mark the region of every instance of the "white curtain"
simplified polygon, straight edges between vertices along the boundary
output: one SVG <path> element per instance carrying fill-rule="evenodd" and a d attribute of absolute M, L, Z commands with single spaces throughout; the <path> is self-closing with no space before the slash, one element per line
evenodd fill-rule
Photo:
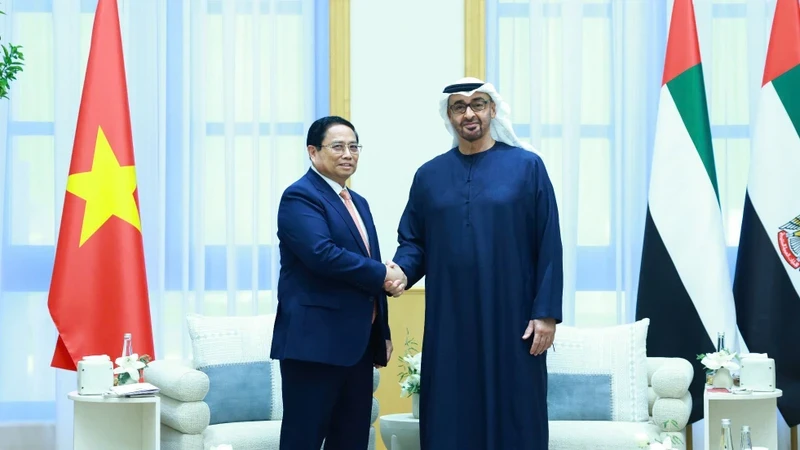
<path fill-rule="evenodd" d="M 327 111 L 327 50 L 327 1 L 301 0 L 118 0 L 125 55 L 147 271 L 157 359 L 190 357 L 191 348 L 185 326 L 185 314 L 196 312 L 211 315 L 248 315 L 274 312 L 278 262 L 275 232 L 276 205 L 283 189 L 306 171 L 305 132 L 313 119 Z M 15 0 L 2 2 L 6 16 L 0 16 L 1 41 L 22 45 L 26 63 L 7 100 L 0 103 L 0 142 L 4 151 L 0 160 L 0 275 L 0 430 L 0 447 L 17 443 L 23 448 L 71 448 L 72 405 L 65 395 L 76 388 L 75 374 L 49 368 L 57 336 L 47 309 L 47 295 L 93 21 L 97 0 Z"/>
<path fill-rule="evenodd" d="M 583 327 L 633 322 L 657 107 L 672 0 L 487 0 L 487 77 L 510 102 L 517 134 L 526 137 L 541 151 L 557 190 L 565 251 L 565 322 Z M 775 0 L 694 0 L 694 4 L 701 51 L 731 274 L 733 278 L 748 170 L 750 144 Z M 704 448 L 702 421 L 694 425 L 694 448 Z M 782 450 L 788 448 L 788 431 L 783 424 L 779 436 Z"/>
<path fill-rule="evenodd" d="M 633 318 L 639 259 L 646 207 L 647 179 L 665 42 L 665 4 L 651 0 L 606 2 L 566 0 L 562 1 L 487 2 L 487 76 L 510 102 L 517 134 L 526 138 L 541 152 L 557 192 L 565 251 L 565 288 L 564 319 L 566 323 L 587 326 L 627 322 Z"/>

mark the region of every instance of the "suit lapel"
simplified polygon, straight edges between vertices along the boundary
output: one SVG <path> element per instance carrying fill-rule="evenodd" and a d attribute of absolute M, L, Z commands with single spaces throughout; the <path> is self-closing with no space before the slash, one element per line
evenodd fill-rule
<path fill-rule="evenodd" d="M 310 168 L 307 175 L 322 196 L 337 212 L 342 218 L 347 225 L 353 237 L 356 241 L 364 256 L 369 256 L 368 252 L 362 238 L 354 221 L 341 198 L 320 176 Z M 365 220 L 363 216 L 361 220 Z"/>
<path fill-rule="evenodd" d="M 375 259 L 377 244 L 377 235 L 375 227 L 370 215 L 367 203 L 359 196 L 352 193 L 352 190 L 351 195 L 354 204 L 364 224 L 365 230 L 370 247 L 372 250 L 370 256 Z"/>

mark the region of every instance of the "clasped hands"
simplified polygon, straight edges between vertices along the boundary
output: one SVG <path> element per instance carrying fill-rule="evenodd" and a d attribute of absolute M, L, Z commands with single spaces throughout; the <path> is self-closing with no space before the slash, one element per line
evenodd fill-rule
<path fill-rule="evenodd" d="M 395 298 L 400 296 L 404 293 L 407 282 L 407 277 L 401 268 L 392 261 L 390 260 L 385 263 L 386 267 L 386 274 L 384 284 L 385 291 L 390 295 Z"/>

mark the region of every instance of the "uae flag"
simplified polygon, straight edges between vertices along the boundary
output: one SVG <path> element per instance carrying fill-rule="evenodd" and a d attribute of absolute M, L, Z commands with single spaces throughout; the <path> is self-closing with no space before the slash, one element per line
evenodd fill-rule
<path fill-rule="evenodd" d="M 647 356 L 684 358 L 694 365 L 694 378 L 690 386 L 693 407 L 690 422 L 702 419 L 705 370 L 696 358 L 699 353 L 715 352 L 717 332 L 725 332 L 726 347 L 735 349 L 739 342 L 723 226 L 702 69 L 692 0 L 675 0 L 670 21 L 663 78 L 661 87 L 639 282 L 636 315 L 637 319 L 650 318 L 650 325 L 647 340 Z"/>
<path fill-rule="evenodd" d="M 783 389 L 783 396 L 778 399 L 778 407 L 790 427 L 800 424 L 800 328 L 797 323 L 800 318 L 800 198 L 797 191 L 800 172 L 800 11 L 797 0 L 778 0 L 776 7 L 767 54 L 751 150 L 750 168 L 734 282 L 734 293 L 739 327 L 751 353 L 768 353 L 775 361 L 777 389 Z"/>
<path fill-rule="evenodd" d="M 88 355 L 108 355 L 113 361 L 121 355 L 124 333 L 131 333 L 134 352 L 154 358 L 150 310 L 145 270 L 134 156 L 122 46 L 116 0 L 98 0 L 66 191 L 48 303 L 50 313 L 59 334 L 51 366 L 74 371 L 79 360 Z"/>

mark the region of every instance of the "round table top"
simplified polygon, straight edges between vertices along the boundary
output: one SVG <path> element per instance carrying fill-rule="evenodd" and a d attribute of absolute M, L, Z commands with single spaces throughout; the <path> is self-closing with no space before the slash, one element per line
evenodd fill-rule
<path fill-rule="evenodd" d="M 381 416 L 380 419 L 381 421 L 390 422 L 399 422 L 414 423 L 418 423 L 420 419 L 415 419 L 412 413 L 400 413 L 396 414 L 392 414 Z"/>
<path fill-rule="evenodd" d="M 129 404 L 134 403 L 158 403 L 160 399 L 157 395 L 150 396 L 127 398 L 129 397 L 108 397 L 101 395 L 80 395 L 77 391 L 73 391 L 67 394 L 69 399 L 77 402 L 100 403 L 125 403 Z"/>
<path fill-rule="evenodd" d="M 704 393 L 705 397 L 710 400 L 761 400 L 782 397 L 782 389 L 775 389 L 774 391 L 760 392 L 752 391 L 745 393 L 723 392 L 709 392 L 707 389 Z"/>

